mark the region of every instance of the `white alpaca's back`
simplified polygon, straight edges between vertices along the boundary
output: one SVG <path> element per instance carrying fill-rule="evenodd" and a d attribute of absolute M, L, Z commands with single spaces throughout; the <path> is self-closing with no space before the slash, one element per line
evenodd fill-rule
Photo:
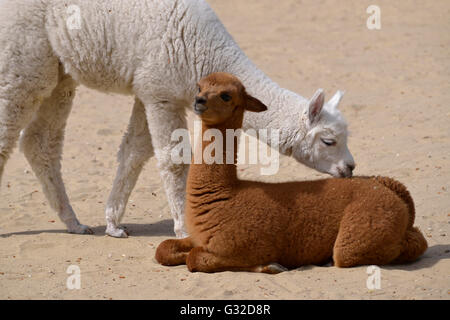
<path fill-rule="evenodd" d="M 85 0 L 63 1 L 49 0 L 46 26 L 51 46 L 67 71 L 74 79 L 87 86 L 105 91 L 112 91 L 130 94 L 140 91 L 147 91 L 162 98 L 169 95 L 171 99 L 176 91 L 177 99 L 190 99 L 191 89 L 199 78 L 216 70 L 225 68 L 236 59 L 241 59 L 242 53 L 208 5 L 203 1 L 192 0 L 170 1 L 132 0 L 128 1 L 114 0 L 89 1 Z M 81 18 L 80 29 L 70 29 L 66 23 L 71 15 L 67 5 L 78 6 Z"/>

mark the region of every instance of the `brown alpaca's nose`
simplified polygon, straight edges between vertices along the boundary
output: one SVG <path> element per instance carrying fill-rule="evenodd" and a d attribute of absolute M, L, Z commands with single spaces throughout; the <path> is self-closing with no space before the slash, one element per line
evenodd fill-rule
<path fill-rule="evenodd" d="M 200 97 L 198 95 L 195 99 L 195 103 L 198 104 L 204 104 L 206 103 L 206 99 L 204 97 Z"/>
<path fill-rule="evenodd" d="M 199 115 L 206 111 L 208 108 L 209 107 L 205 106 L 206 100 L 204 97 L 198 97 L 198 96 L 195 98 L 194 111 L 197 115 Z"/>

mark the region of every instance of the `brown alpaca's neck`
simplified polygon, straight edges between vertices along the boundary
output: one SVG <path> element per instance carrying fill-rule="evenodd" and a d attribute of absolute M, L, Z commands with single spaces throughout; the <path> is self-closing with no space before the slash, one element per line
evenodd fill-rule
<path fill-rule="evenodd" d="M 194 157 L 189 170 L 188 181 L 189 186 L 196 189 L 216 187 L 219 188 L 226 187 L 230 187 L 236 184 L 237 180 L 237 169 L 236 165 L 237 159 L 237 137 L 232 134 L 242 125 L 242 116 L 240 121 L 232 120 L 227 121 L 218 125 L 211 126 L 202 122 L 202 128 L 195 152 Z M 203 141 L 204 133 L 211 129 L 210 133 L 214 133 L 214 138 L 211 138 L 211 141 Z M 222 138 L 222 147 L 215 141 L 215 137 L 220 134 Z M 212 157 L 208 161 L 207 156 L 209 155 Z M 201 148 L 197 146 L 201 143 Z"/>

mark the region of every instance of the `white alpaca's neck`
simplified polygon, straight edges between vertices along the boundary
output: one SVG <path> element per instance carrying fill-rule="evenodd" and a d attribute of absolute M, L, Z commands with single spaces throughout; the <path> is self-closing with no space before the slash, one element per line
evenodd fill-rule
<path fill-rule="evenodd" d="M 238 77 L 243 83 L 248 93 L 261 101 L 268 107 L 267 111 L 260 113 L 246 112 L 244 116 L 243 129 L 276 129 L 280 130 L 280 152 L 285 153 L 289 153 L 289 149 L 295 140 L 303 137 L 306 133 L 306 125 L 302 119 L 307 100 L 299 95 L 286 89 L 280 87 L 277 83 L 273 81 L 251 62 L 249 58 L 242 53 L 238 60 L 238 62 L 229 67 L 227 71 Z M 270 138 L 267 143 L 271 145 Z"/>
<path fill-rule="evenodd" d="M 190 66 L 187 79 L 199 79 L 213 72 L 228 72 L 238 77 L 246 88 L 247 92 L 261 101 L 268 107 L 267 111 L 260 113 L 247 112 L 244 116 L 243 129 L 274 129 L 281 130 L 280 143 L 280 151 L 287 154 L 293 141 L 306 132 L 306 126 L 301 120 L 304 108 L 306 104 L 306 99 L 297 94 L 282 88 L 268 77 L 248 58 L 225 28 L 213 11 L 205 1 L 187 1 L 183 3 L 187 6 L 192 6 L 201 18 L 197 19 L 198 30 L 202 30 L 200 38 L 196 32 L 193 36 L 197 48 L 208 48 L 207 52 L 200 50 L 193 52 L 191 59 L 195 63 Z M 195 83 L 192 83 L 192 87 L 188 88 L 187 101 L 192 101 L 197 89 Z M 270 139 L 267 144 L 272 145 Z"/>

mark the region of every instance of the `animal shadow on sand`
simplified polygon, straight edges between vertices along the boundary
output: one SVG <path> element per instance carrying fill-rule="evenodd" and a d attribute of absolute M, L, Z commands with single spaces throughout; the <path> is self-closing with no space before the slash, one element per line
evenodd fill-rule
<path fill-rule="evenodd" d="M 417 270 L 430 268 L 432 267 L 441 260 L 450 259 L 450 244 L 438 244 L 427 248 L 424 254 L 417 260 L 413 262 L 406 264 L 393 264 L 380 266 L 380 268 L 387 270 L 396 270 L 413 271 Z M 321 265 L 307 265 L 294 269 L 300 271 L 310 270 L 317 266 L 322 267 L 333 267 L 332 258 Z"/>
<path fill-rule="evenodd" d="M 131 224 L 133 223 L 123 225 L 124 229 L 133 237 L 140 237 L 145 236 L 149 237 L 153 236 L 157 236 L 174 237 L 173 229 L 174 225 L 173 220 L 167 219 L 151 224 Z M 39 230 L 23 231 L 0 234 L 0 238 L 6 238 L 15 235 L 33 235 L 45 233 L 63 234 L 68 233 L 66 229 L 48 229 L 44 230 Z M 104 237 L 105 235 L 106 226 L 101 226 L 91 227 L 94 236 L 100 236 Z M 89 236 L 87 235 L 79 235 L 81 236 Z M 79 236 L 75 234 L 74 234 L 74 236 Z"/>
<path fill-rule="evenodd" d="M 400 270 L 411 271 L 429 268 L 433 266 L 441 260 L 450 259 L 450 244 L 438 244 L 428 247 L 424 254 L 416 261 L 408 264 L 388 265 L 382 266 L 383 269 L 392 270 Z"/>
<path fill-rule="evenodd" d="M 450 244 L 437 244 L 428 248 L 424 255 L 414 262 L 409 264 L 389 265 L 382 266 L 383 269 L 392 270 L 400 270 L 411 271 L 429 268 L 433 266 L 441 260 L 450 259 Z M 150 237 L 155 236 L 174 237 L 173 230 L 173 220 L 169 219 L 165 219 L 152 224 L 124 224 L 125 230 L 133 237 Z M 15 232 L 0 234 L 0 238 L 6 238 L 15 235 L 33 235 L 45 233 L 64 234 L 68 232 L 64 229 L 49 229 L 45 230 L 38 230 Z M 92 228 L 95 236 L 100 236 L 104 237 L 104 232 L 107 226 L 98 226 Z M 297 270 L 307 270 L 315 266 L 302 266 Z M 321 267 L 330 267 L 331 263 L 327 262 Z M 85 237 L 89 235 L 78 235 L 74 234 L 74 236 L 80 236 Z"/>

